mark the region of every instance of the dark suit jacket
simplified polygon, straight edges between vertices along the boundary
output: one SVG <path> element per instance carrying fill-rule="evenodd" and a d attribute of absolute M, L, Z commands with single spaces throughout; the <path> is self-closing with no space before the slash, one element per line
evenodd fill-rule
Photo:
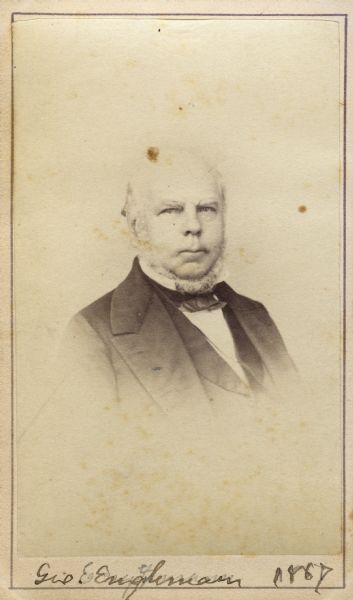
<path fill-rule="evenodd" d="M 205 337 L 163 294 L 160 289 L 143 274 L 136 261 L 130 273 L 118 287 L 83 310 L 73 318 L 65 347 L 65 372 L 58 375 L 58 385 L 19 444 L 18 525 L 20 551 L 29 556 L 111 555 L 220 554 L 293 552 L 292 542 L 299 518 L 308 540 L 307 548 L 314 553 L 318 548 L 309 541 L 316 526 L 312 515 L 321 515 L 322 496 L 315 512 L 302 511 L 299 504 L 291 501 L 294 490 L 312 489 L 310 498 L 316 498 L 317 478 L 302 464 L 317 466 L 308 457 L 309 424 L 318 421 L 309 417 L 310 403 L 298 393 L 293 400 L 286 395 L 281 397 L 246 395 L 234 373 L 212 348 Z M 223 283 L 219 293 L 227 299 L 235 341 L 252 349 L 252 356 L 259 356 L 265 386 L 279 387 L 293 375 L 293 367 L 276 327 L 263 306 L 234 292 Z M 278 546 L 268 545 L 267 534 L 275 528 L 280 532 Z M 308 427 L 302 427 L 303 413 Z M 244 348 L 239 353 L 244 359 Z"/>
<path fill-rule="evenodd" d="M 136 258 L 132 268 L 126 279 L 115 289 L 85 308 L 72 320 L 71 329 L 73 337 L 90 336 L 91 349 L 94 338 L 100 348 L 96 356 L 104 354 L 105 370 L 110 368 L 115 382 L 118 397 L 129 393 L 129 386 L 167 413 L 182 406 L 191 406 L 190 399 L 194 410 L 205 408 L 210 401 L 229 394 L 245 394 L 246 390 L 238 377 L 211 346 L 204 335 L 176 308 L 160 290 L 141 270 Z M 256 357 L 262 371 L 258 376 L 258 389 L 279 390 L 295 379 L 295 370 L 277 328 L 263 305 L 235 292 L 226 283 L 219 285 L 222 296 L 227 300 L 231 328 L 236 344 L 242 346 L 246 343 Z M 239 352 L 246 370 L 246 353 Z"/>

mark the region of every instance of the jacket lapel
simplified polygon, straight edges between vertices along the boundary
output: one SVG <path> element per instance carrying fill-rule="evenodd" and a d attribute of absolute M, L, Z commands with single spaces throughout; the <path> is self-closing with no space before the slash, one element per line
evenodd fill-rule
<path fill-rule="evenodd" d="M 283 341 L 277 328 L 266 310 L 261 304 L 254 301 L 244 301 L 243 297 L 236 293 L 226 284 L 222 282 L 222 297 L 227 298 L 228 304 L 261 357 L 266 370 L 264 383 L 265 387 L 281 386 L 288 383 L 289 378 L 297 382 L 295 368 L 288 354 Z"/>
<path fill-rule="evenodd" d="M 114 344 L 151 399 L 158 403 L 164 412 L 178 411 L 197 414 L 210 410 L 208 400 L 192 362 L 173 322 L 161 301 L 146 280 L 135 262 L 129 276 L 114 292 L 111 305 L 111 324 Z"/>

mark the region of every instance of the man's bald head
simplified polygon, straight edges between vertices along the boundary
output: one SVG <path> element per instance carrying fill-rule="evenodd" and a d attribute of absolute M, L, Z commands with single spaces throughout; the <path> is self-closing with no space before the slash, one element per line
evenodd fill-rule
<path fill-rule="evenodd" d="M 127 218 L 129 226 L 138 244 L 140 256 L 157 272 L 174 280 L 180 289 L 198 292 L 212 286 L 220 268 L 224 246 L 224 190 L 218 173 L 203 159 L 188 151 L 167 152 L 151 146 L 134 165 L 134 171 L 130 176 L 123 213 Z"/>

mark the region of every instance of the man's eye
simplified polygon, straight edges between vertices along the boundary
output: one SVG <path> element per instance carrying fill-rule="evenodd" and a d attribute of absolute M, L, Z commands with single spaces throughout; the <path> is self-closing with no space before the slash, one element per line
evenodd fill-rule
<path fill-rule="evenodd" d="M 216 207 L 212 206 L 209 206 L 205 205 L 203 206 L 199 206 L 198 209 L 199 212 L 217 212 L 217 211 Z"/>
<path fill-rule="evenodd" d="M 162 209 L 159 214 L 172 214 L 181 212 L 181 209 L 178 207 L 170 207 L 168 208 Z"/>

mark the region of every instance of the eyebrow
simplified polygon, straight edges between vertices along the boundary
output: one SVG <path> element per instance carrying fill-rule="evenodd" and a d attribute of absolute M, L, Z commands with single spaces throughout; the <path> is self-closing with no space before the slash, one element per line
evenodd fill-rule
<path fill-rule="evenodd" d="M 164 200 L 159 203 L 155 206 L 155 210 L 158 212 L 164 209 L 171 208 L 183 208 L 184 204 L 183 203 L 179 201 L 169 200 Z"/>
<path fill-rule="evenodd" d="M 179 200 L 169 199 L 167 198 L 159 202 L 158 207 L 161 206 L 183 206 L 185 203 L 183 199 Z M 219 204 L 219 200 L 214 198 L 209 199 L 204 200 L 206 199 L 199 200 L 196 204 L 195 202 L 195 206 L 208 205 L 214 204 L 215 205 Z"/>
<path fill-rule="evenodd" d="M 209 200 L 202 200 L 199 202 L 198 202 L 196 206 L 212 206 L 212 205 L 216 206 L 219 204 L 219 200 L 217 199 L 213 199 L 213 198 Z"/>
<path fill-rule="evenodd" d="M 158 207 L 161 206 L 179 206 L 183 204 L 183 202 L 178 200 L 166 199 L 165 200 L 161 200 L 159 204 L 158 203 Z"/>

